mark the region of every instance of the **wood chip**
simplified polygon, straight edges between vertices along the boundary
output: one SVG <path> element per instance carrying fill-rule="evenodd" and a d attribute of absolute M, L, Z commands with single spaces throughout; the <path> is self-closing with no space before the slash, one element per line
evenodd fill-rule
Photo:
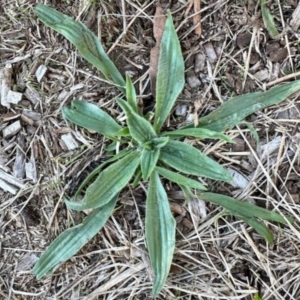
<path fill-rule="evenodd" d="M 8 92 L 6 101 L 9 103 L 14 104 L 18 104 L 22 99 L 23 94 L 21 93 L 10 90 Z"/>
<path fill-rule="evenodd" d="M 25 109 L 22 112 L 22 114 L 29 118 L 30 119 L 34 121 L 38 121 L 41 120 L 41 115 L 40 113 Z"/>
<path fill-rule="evenodd" d="M 298 5 L 294 11 L 292 15 L 292 18 L 290 22 L 290 26 L 291 26 L 293 30 L 297 31 L 300 25 L 300 3 L 299 1 Z"/>
<path fill-rule="evenodd" d="M 11 112 L 1 115 L 1 118 L 3 122 L 6 122 L 19 118 L 20 114 L 12 113 L 14 112 Z"/>
<path fill-rule="evenodd" d="M 264 69 L 262 70 L 261 70 L 254 74 L 254 76 L 257 80 L 261 81 L 265 81 L 269 79 L 270 77 L 270 75 L 268 69 Z"/>
<path fill-rule="evenodd" d="M 34 121 L 33 120 L 29 118 L 25 115 L 22 114 L 21 116 L 21 120 L 24 122 L 25 122 L 30 125 L 34 125 Z"/>
<path fill-rule="evenodd" d="M 35 184 L 37 181 L 37 173 L 36 164 L 34 156 L 33 151 L 32 151 L 30 159 L 28 163 L 25 163 L 25 168 L 26 178 L 32 179 L 32 180 Z"/>
<path fill-rule="evenodd" d="M 6 182 L 19 188 L 23 188 L 24 186 L 23 182 L 20 180 L 19 180 L 13 176 L 7 173 L 0 169 L 0 179 L 1 179 Z"/>
<path fill-rule="evenodd" d="M 13 136 L 18 133 L 21 129 L 21 124 L 19 120 L 16 121 L 10 125 L 4 128 L 3 131 L 3 138 L 9 138 Z"/>
<path fill-rule="evenodd" d="M 9 159 L 8 160 L 8 155 L 5 153 L 1 151 L 1 147 L 0 150 L 0 167 L 1 165 L 3 169 L 3 166 L 7 163 Z"/>
<path fill-rule="evenodd" d="M 281 143 L 282 137 L 283 136 L 278 136 L 274 138 L 269 142 L 263 145 L 260 145 L 258 151 L 258 156 L 262 161 L 267 158 L 278 149 L 279 149 Z"/>
<path fill-rule="evenodd" d="M 31 269 L 38 259 L 37 255 L 34 253 L 27 253 L 19 263 L 18 262 L 17 269 L 15 270 L 20 271 L 26 271 Z"/>
<path fill-rule="evenodd" d="M 44 65 L 40 65 L 36 71 L 35 75 L 37 79 L 38 82 L 40 83 L 42 79 L 43 78 L 47 71 L 47 67 Z"/>
<path fill-rule="evenodd" d="M 61 137 L 62 140 L 68 150 L 73 150 L 78 147 L 79 147 L 79 145 L 72 135 L 72 133 L 66 133 L 68 134 L 63 134 Z"/>
<path fill-rule="evenodd" d="M 21 179 L 23 179 L 25 175 L 25 156 L 24 152 L 25 144 L 25 139 L 23 135 L 19 135 L 17 143 L 16 154 L 16 158 L 13 167 L 13 174 L 16 178 Z"/>
<path fill-rule="evenodd" d="M 198 225 L 199 221 L 207 216 L 207 211 L 206 202 L 200 199 L 194 198 L 192 198 L 188 203 L 188 205 L 190 212 L 193 216 L 192 216 L 196 224 Z"/>
<path fill-rule="evenodd" d="M 38 91 L 33 88 L 34 87 L 27 86 L 27 88 L 24 94 L 29 101 L 33 104 L 35 105 L 37 102 L 41 102 L 42 100 L 42 98 Z"/>
<path fill-rule="evenodd" d="M 1 179 L 0 180 L 0 188 L 5 191 L 8 192 L 9 192 L 14 195 L 17 193 L 18 189 L 15 187 L 11 185 L 5 181 Z"/>
<path fill-rule="evenodd" d="M 7 99 L 8 92 L 10 91 L 12 83 L 12 68 L 11 64 L 7 64 L 4 68 L 0 70 L 0 95 L 1 105 L 6 107 L 10 109 L 10 105 Z"/>

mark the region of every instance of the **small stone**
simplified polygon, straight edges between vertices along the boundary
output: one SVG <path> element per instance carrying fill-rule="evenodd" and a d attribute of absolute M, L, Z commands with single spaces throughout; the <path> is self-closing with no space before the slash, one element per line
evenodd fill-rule
<path fill-rule="evenodd" d="M 209 42 L 204 45 L 203 46 L 206 54 L 210 63 L 212 64 L 216 62 L 218 58 L 213 46 L 212 43 Z"/>
<path fill-rule="evenodd" d="M 197 73 L 204 70 L 206 65 L 206 56 L 204 54 L 200 53 L 195 56 L 195 72 Z"/>
<path fill-rule="evenodd" d="M 201 85 L 201 81 L 198 78 L 194 73 L 195 72 L 189 72 L 187 76 L 187 81 L 191 88 L 196 88 L 200 86 Z"/>
<path fill-rule="evenodd" d="M 269 79 L 270 77 L 269 71 L 266 69 L 262 69 L 264 70 L 261 70 L 254 74 L 254 76 L 257 80 L 261 81 L 265 81 Z"/>
<path fill-rule="evenodd" d="M 187 110 L 187 105 L 179 105 L 176 107 L 175 114 L 178 116 L 184 116 L 186 114 Z"/>
<path fill-rule="evenodd" d="M 233 180 L 230 183 L 233 187 L 238 188 L 245 189 L 247 186 L 249 182 L 249 180 L 244 176 L 235 170 L 230 168 L 227 168 L 228 173 L 232 176 Z"/>

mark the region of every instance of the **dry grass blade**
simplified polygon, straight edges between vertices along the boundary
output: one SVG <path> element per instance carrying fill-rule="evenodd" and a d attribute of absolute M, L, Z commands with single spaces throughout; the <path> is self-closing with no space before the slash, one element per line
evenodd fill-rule
<path fill-rule="evenodd" d="M 195 26 L 195 34 L 199 36 L 201 36 L 202 31 L 201 20 L 201 12 L 200 14 L 201 6 L 201 0 L 194 0 L 194 10 L 195 14 L 193 18 L 193 22 Z"/>

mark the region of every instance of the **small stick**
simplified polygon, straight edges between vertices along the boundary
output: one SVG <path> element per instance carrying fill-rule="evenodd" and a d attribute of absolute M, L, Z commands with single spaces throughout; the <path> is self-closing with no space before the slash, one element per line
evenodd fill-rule
<path fill-rule="evenodd" d="M 201 16 L 200 12 L 201 6 L 201 0 L 194 0 L 194 10 L 195 14 L 193 18 L 193 22 L 196 27 L 195 26 L 195 31 L 196 35 L 201 36 L 202 31 L 201 22 Z"/>

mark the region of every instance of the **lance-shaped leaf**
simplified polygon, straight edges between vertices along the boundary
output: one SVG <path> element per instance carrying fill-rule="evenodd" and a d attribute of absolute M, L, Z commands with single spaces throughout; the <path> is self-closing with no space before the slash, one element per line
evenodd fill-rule
<path fill-rule="evenodd" d="M 272 233 L 268 227 L 264 224 L 261 222 L 260 222 L 253 218 L 245 217 L 238 217 L 242 220 L 257 231 L 257 232 L 271 244 L 274 242 L 274 238 Z"/>
<path fill-rule="evenodd" d="M 203 128 L 188 128 L 184 129 L 180 129 L 172 131 L 162 133 L 163 136 L 167 136 L 176 138 L 190 136 L 202 139 L 220 139 L 230 143 L 234 143 L 234 141 L 224 134 L 218 132 Z"/>
<path fill-rule="evenodd" d="M 127 74 L 126 76 L 126 98 L 129 104 L 130 105 L 134 112 L 138 113 L 138 109 L 137 102 L 136 92 L 133 84 L 130 77 Z"/>
<path fill-rule="evenodd" d="M 159 149 L 163 147 L 168 143 L 169 139 L 169 137 L 156 137 L 158 138 L 153 138 L 153 139 L 144 143 L 143 142 L 143 147 L 147 149 Z"/>
<path fill-rule="evenodd" d="M 178 38 L 175 30 L 170 12 L 169 11 L 160 47 L 160 53 L 158 65 L 158 70 L 156 82 L 156 103 L 154 125 L 155 132 L 159 132 L 162 126 L 169 114 L 176 100 L 184 86 L 184 62 Z"/>
<path fill-rule="evenodd" d="M 221 206 L 228 210 L 232 214 L 239 217 L 253 218 L 259 218 L 264 220 L 273 221 L 281 223 L 286 223 L 286 219 L 278 213 L 263 208 L 247 202 L 239 201 L 233 198 L 226 196 L 214 193 L 202 193 L 198 196 L 203 200 L 205 200 Z M 287 217 L 290 222 L 293 222 L 293 218 Z"/>
<path fill-rule="evenodd" d="M 140 182 L 142 178 L 142 173 L 140 165 L 137 169 L 137 171 L 136 171 L 134 179 L 132 183 L 132 188 L 136 188 L 139 183 Z"/>
<path fill-rule="evenodd" d="M 34 11 L 41 21 L 48 26 L 61 34 L 73 44 L 74 44 L 82 56 L 102 73 L 106 79 L 116 84 L 121 91 L 125 94 L 125 86 L 126 84 L 122 76 L 114 64 L 109 58 L 105 52 L 100 42 L 94 33 L 87 28 L 82 22 L 78 22 L 54 9 L 42 4 L 38 4 L 34 10 Z"/>
<path fill-rule="evenodd" d="M 277 30 L 276 25 L 272 16 L 269 9 L 268 9 L 266 5 L 269 1 L 265 0 L 261 0 L 261 10 L 264 24 L 269 33 L 272 38 L 276 39 L 280 38 L 280 35 L 278 31 Z"/>
<path fill-rule="evenodd" d="M 161 148 L 160 160 L 169 165 L 173 168 L 181 172 L 188 174 L 205 177 L 217 180 L 227 181 L 231 181 L 233 179 L 228 172 L 220 165 L 216 162 L 205 155 L 201 153 L 201 151 L 185 143 L 177 141 L 170 140 L 165 147 Z"/>
<path fill-rule="evenodd" d="M 62 109 L 63 116 L 73 123 L 83 127 L 87 129 L 95 131 L 99 133 L 107 136 L 111 136 L 115 133 L 121 130 L 122 128 L 113 118 L 104 111 L 95 105 L 88 102 L 73 100 L 70 108 L 64 107 Z"/>
<path fill-rule="evenodd" d="M 116 137 L 131 137 L 131 136 L 130 132 L 128 128 L 123 128 L 117 132 L 115 132 L 113 136 Z"/>
<path fill-rule="evenodd" d="M 65 200 L 68 207 L 75 210 L 82 210 L 91 209 L 103 206 L 111 200 L 129 181 L 133 175 L 140 161 L 140 153 L 135 150 L 118 161 L 112 164 L 101 172 L 92 184 L 88 188 L 82 201 L 83 202 L 76 202 Z"/>
<path fill-rule="evenodd" d="M 161 167 L 156 167 L 155 170 L 156 171 L 162 176 L 171 181 L 176 183 L 176 184 L 185 186 L 201 190 L 207 190 L 205 186 L 199 182 L 195 180 L 188 178 L 180 174 Z"/>
<path fill-rule="evenodd" d="M 52 273 L 64 262 L 74 255 L 92 238 L 93 238 L 104 225 L 109 217 L 112 213 L 117 201 L 118 195 L 115 195 L 107 204 L 100 208 L 93 211 L 89 216 L 84 219 L 83 223 L 72 228 L 70 228 L 65 231 L 56 238 L 46 250 L 39 259 L 32 270 L 38 280 L 44 276 Z"/>
<path fill-rule="evenodd" d="M 174 218 L 172 215 L 169 204 L 167 195 L 159 178 L 158 174 L 154 171 L 150 178 L 150 184 L 146 202 L 146 218 L 145 222 L 146 240 L 150 258 L 151 264 L 155 277 L 152 292 L 153 296 L 157 296 L 163 287 L 169 272 L 173 256 L 175 244 L 175 235 L 176 223 Z"/>
<path fill-rule="evenodd" d="M 114 156 L 108 159 L 103 163 L 94 169 L 84 180 L 80 185 L 76 192 L 74 197 L 74 201 L 76 201 L 78 196 L 79 196 L 84 187 L 98 174 L 110 163 L 120 159 L 126 155 L 127 155 L 133 150 L 129 149 L 124 149 Z"/>
<path fill-rule="evenodd" d="M 215 131 L 221 132 L 233 127 L 242 121 L 247 116 L 266 107 L 277 104 L 281 102 L 294 93 L 300 89 L 300 80 L 299 80 L 285 84 L 276 86 L 265 92 L 258 92 L 241 95 L 230 99 L 222 104 L 219 108 L 215 110 L 211 113 L 204 117 L 200 119 L 198 127 L 209 129 Z M 187 127 L 193 127 L 193 124 L 186 126 Z"/>
<path fill-rule="evenodd" d="M 129 104 L 125 101 L 121 99 L 118 99 L 117 102 L 125 113 L 127 118 L 127 120 L 126 120 L 130 133 L 134 140 L 141 144 L 151 140 L 156 137 L 156 134 L 151 124 L 145 119 L 136 113 Z"/>
<path fill-rule="evenodd" d="M 143 179 L 146 180 L 149 178 L 155 167 L 159 157 L 160 151 L 160 149 L 149 149 L 145 148 L 142 150 L 141 157 L 141 162 L 140 162 Z"/>

